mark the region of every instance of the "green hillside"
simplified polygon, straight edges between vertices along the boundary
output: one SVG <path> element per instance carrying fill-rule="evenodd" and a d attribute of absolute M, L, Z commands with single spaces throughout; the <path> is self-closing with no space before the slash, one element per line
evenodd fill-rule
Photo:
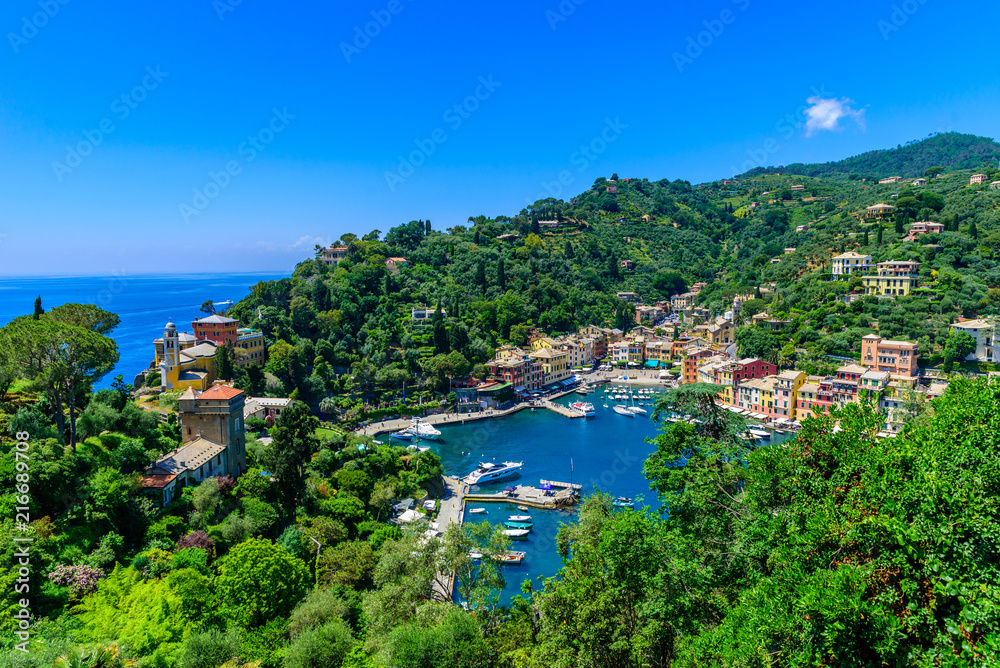
<path fill-rule="evenodd" d="M 910 177 L 922 176 L 927 169 L 937 166 L 947 169 L 979 169 L 986 163 L 996 166 L 1000 157 L 1000 144 L 989 138 L 953 132 L 934 134 L 923 140 L 915 140 L 891 149 L 871 151 L 839 161 L 816 164 L 795 163 L 779 167 L 756 168 L 736 178 L 747 178 L 774 171 L 809 176 L 855 175 L 855 178 L 899 176 Z"/>

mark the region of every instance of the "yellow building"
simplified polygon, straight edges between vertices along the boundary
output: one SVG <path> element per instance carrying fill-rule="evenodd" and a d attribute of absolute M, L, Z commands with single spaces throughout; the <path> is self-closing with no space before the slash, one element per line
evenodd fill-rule
<path fill-rule="evenodd" d="M 198 339 L 194 335 L 183 332 L 177 334 L 179 346 L 181 350 L 186 350 L 194 346 L 198 343 Z M 154 361 L 151 367 L 158 367 L 163 360 L 164 340 L 162 337 L 154 340 Z"/>
<path fill-rule="evenodd" d="M 212 341 L 205 341 L 185 349 L 181 348 L 179 335 L 174 324 L 168 321 L 163 338 L 163 357 L 159 364 L 162 385 L 166 390 L 189 389 L 204 391 L 211 387 L 217 377 L 215 358 L 217 347 Z"/>
<path fill-rule="evenodd" d="M 543 347 L 530 353 L 530 357 L 536 360 L 542 366 L 542 384 L 545 385 L 567 379 L 571 374 L 570 370 L 569 355 L 566 351 L 558 350 L 551 347 Z"/>
<path fill-rule="evenodd" d="M 921 263 L 914 261 L 891 261 L 877 264 L 878 276 L 862 276 L 867 294 L 880 295 L 907 296 L 918 284 L 918 274 Z"/>
<path fill-rule="evenodd" d="M 529 342 L 531 351 L 541 350 L 543 348 L 555 348 L 559 345 L 557 341 L 547 337 L 540 337 Z"/>
<path fill-rule="evenodd" d="M 795 370 L 787 370 L 782 372 L 775 377 L 774 391 L 774 403 L 775 415 L 790 420 L 796 420 L 796 407 L 798 392 L 808 377 L 806 373 Z"/>
<path fill-rule="evenodd" d="M 248 328 L 241 328 L 237 330 L 237 342 L 235 348 L 236 358 L 235 362 L 237 366 L 242 367 L 252 364 L 263 365 L 266 361 L 266 348 L 264 334 L 259 330 Z"/>

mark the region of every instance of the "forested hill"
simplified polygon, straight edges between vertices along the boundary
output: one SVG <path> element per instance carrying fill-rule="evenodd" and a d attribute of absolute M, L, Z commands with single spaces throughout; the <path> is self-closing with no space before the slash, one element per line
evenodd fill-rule
<path fill-rule="evenodd" d="M 815 177 L 843 174 L 847 175 L 854 174 L 861 178 L 868 176 L 886 177 L 893 176 L 915 177 L 923 175 L 926 169 L 939 166 L 948 169 L 978 169 L 985 163 L 997 164 L 1000 159 L 1000 144 L 989 138 L 952 132 L 933 135 L 923 140 L 910 142 L 892 149 L 871 151 L 839 161 L 816 164 L 795 163 L 779 167 L 756 168 L 736 178 L 750 177 L 774 171 Z"/>

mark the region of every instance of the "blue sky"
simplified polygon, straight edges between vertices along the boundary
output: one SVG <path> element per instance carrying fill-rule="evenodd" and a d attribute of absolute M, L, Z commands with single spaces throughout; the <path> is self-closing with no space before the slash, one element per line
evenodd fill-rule
<path fill-rule="evenodd" d="M 97 5 L 79 0 L 7 0 L 0 16 L 0 275 L 288 270 L 316 244 L 424 218 L 440 229 L 464 223 L 470 215 L 512 214 L 549 191 L 577 194 L 602 175 L 708 181 L 755 165 L 832 160 L 949 130 L 999 137 L 1000 85 L 990 59 L 1000 7 L 987 3 L 967 8 L 940 1 L 815 3 L 715 0 L 691 6 L 657 2 L 609 3 L 592 0 L 522 0 L 514 4 L 415 0 L 365 0 L 349 3 L 182 0 L 167 8 L 114 0 Z"/>

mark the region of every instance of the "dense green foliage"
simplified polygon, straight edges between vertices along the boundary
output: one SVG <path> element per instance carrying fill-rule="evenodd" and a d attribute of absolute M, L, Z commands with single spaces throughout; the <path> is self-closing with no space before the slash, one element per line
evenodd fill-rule
<path fill-rule="evenodd" d="M 837 174 L 872 174 L 884 177 L 896 175 L 914 177 L 925 176 L 926 171 L 935 167 L 945 167 L 955 169 L 978 169 L 982 163 L 996 163 L 1000 158 L 1000 144 L 992 140 L 972 135 L 951 132 L 933 134 L 923 140 L 909 142 L 894 149 L 870 151 L 857 156 L 834 162 L 807 165 L 796 163 L 781 167 L 779 171 L 808 176 L 831 176 Z M 742 176 L 755 176 L 775 168 L 758 168 L 747 173 Z"/>

